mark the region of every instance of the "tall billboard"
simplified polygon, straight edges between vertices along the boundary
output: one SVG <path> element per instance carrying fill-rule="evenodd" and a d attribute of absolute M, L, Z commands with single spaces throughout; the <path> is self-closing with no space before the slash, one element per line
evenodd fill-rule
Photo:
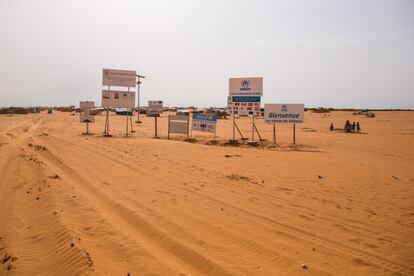
<path fill-rule="evenodd" d="M 103 69 L 103 70 L 102 81 L 102 85 L 109 86 L 134 87 L 136 87 L 136 71 L 128 70 L 105 69 Z"/>
<path fill-rule="evenodd" d="M 264 116 L 265 122 L 269 123 L 273 123 L 299 124 L 304 123 L 304 104 L 265 104 L 265 109 Z"/>
<path fill-rule="evenodd" d="M 249 77 L 245 78 L 230 78 L 229 81 L 229 94 L 230 96 L 234 95 L 255 96 L 263 96 L 263 78 L 261 77 Z"/>

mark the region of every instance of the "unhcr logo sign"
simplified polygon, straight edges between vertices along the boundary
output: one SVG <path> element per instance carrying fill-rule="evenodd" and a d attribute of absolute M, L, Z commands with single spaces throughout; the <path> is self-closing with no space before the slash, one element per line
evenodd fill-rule
<path fill-rule="evenodd" d="M 229 81 L 229 96 L 262 96 L 263 94 L 263 78 L 261 77 L 245 77 L 241 78 L 230 78 Z"/>
<path fill-rule="evenodd" d="M 247 91 L 251 90 L 250 85 L 250 81 L 246 79 L 241 81 L 241 86 L 240 90 L 243 91 Z"/>

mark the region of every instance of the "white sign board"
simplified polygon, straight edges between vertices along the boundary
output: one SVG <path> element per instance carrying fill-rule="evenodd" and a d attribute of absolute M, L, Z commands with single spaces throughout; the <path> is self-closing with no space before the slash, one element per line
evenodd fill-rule
<path fill-rule="evenodd" d="M 168 132 L 171 133 L 185 134 L 189 134 L 189 116 L 183 115 L 170 115 L 169 118 L 169 125 Z"/>
<path fill-rule="evenodd" d="M 93 101 L 80 101 L 80 109 L 83 110 L 89 110 L 95 108 L 95 102 Z"/>
<path fill-rule="evenodd" d="M 249 77 L 247 78 L 230 78 L 229 81 L 229 95 L 243 95 L 248 96 L 246 95 L 255 96 L 263 96 L 263 78 L 261 77 Z"/>
<path fill-rule="evenodd" d="M 265 122 L 270 123 L 278 123 L 299 124 L 304 123 L 304 104 L 265 104 L 265 111 L 264 116 Z"/>
<path fill-rule="evenodd" d="M 136 87 L 136 71 L 128 70 L 103 69 L 102 84 L 102 85 L 109 86 L 134 87 Z"/>
<path fill-rule="evenodd" d="M 229 96 L 228 99 L 228 104 L 227 106 L 229 114 L 233 114 L 242 116 L 246 116 L 250 115 L 259 116 L 261 115 L 261 105 L 260 100 L 261 102 L 261 97 L 259 96 Z"/>
<path fill-rule="evenodd" d="M 135 106 L 135 92 L 117 91 L 102 90 L 102 107 L 107 108 L 134 108 Z"/>
<path fill-rule="evenodd" d="M 163 101 L 162 101 L 150 100 L 152 101 L 148 101 L 148 104 L 147 115 L 154 116 L 156 116 L 162 113 L 163 107 Z"/>
<path fill-rule="evenodd" d="M 197 131 L 209 132 L 214 133 L 216 132 L 217 115 L 209 115 L 193 113 L 192 118 L 192 130 Z"/>
<path fill-rule="evenodd" d="M 95 123 L 95 116 L 90 114 L 90 110 L 86 110 L 80 114 L 80 123 Z"/>

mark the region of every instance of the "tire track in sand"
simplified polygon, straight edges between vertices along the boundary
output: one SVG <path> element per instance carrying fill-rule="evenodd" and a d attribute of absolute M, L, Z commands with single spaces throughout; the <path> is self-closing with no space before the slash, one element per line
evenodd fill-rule
<path fill-rule="evenodd" d="M 218 207 L 225 206 L 241 213 L 249 219 L 254 219 L 259 223 L 266 227 L 272 229 L 276 228 L 280 231 L 292 236 L 302 239 L 304 241 L 314 245 L 315 244 L 324 246 L 328 250 L 340 252 L 349 257 L 351 260 L 359 258 L 371 264 L 381 270 L 401 275 L 412 275 L 414 271 L 412 267 L 395 262 L 386 258 L 342 243 L 319 236 L 318 235 L 296 227 L 256 214 L 242 208 L 233 205 L 216 198 L 202 194 L 184 187 L 179 187 L 182 189 L 198 197 L 202 201 L 207 199 L 212 202 L 207 202 L 207 204 L 215 203 Z M 82 147 L 86 150 L 117 164 L 121 164 L 124 168 L 128 168 L 132 171 L 137 172 L 137 168 L 119 158 L 113 156 L 109 156 L 101 151 L 99 152 L 88 147 Z M 157 179 L 162 183 L 168 183 L 168 177 L 162 178 L 158 177 Z M 103 146 L 117 151 L 122 154 L 124 154 L 124 152 L 113 147 L 101 144 Z M 195 181 L 199 179 L 193 177 Z M 150 175 L 148 173 L 142 172 L 145 174 Z"/>
<path fill-rule="evenodd" d="M 41 155 L 45 159 L 47 164 L 65 178 L 73 180 L 73 183 L 79 184 L 75 187 L 88 195 L 86 196 L 92 199 L 90 202 L 101 215 L 104 218 L 117 228 L 121 232 L 134 239 L 146 250 L 151 254 L 170 267 L 175 268 L 184 273 L 190 275 L 201 273 L 209 275 L 231 275 L 228 271 L 198 253 L 185 245 L 173 239 L 133 211 L 126 207 L 121 203 L 115 201 L 104 194 L 91 183 L 80 175 L 73 169 L 62 162 L 50 152 L 42 152 Z"/>

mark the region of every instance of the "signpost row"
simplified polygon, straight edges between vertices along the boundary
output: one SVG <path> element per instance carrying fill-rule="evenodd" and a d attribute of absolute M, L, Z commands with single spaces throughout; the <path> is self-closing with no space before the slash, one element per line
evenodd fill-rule
<path fill-rule="evenodd" d="M 138 83 L 138 90 L 141 82 L 139 78 L 145 78 L 144 76 L 136 75 L 136 71 L 128 70 L 103 69 L 102 85 L 107 87 L 107 89 L 102 89 L 102 105 L 106 110 L 106 114 L 104 136 L 110 136 L 109 129 L 109 108 L 126 108 L 127 116 L 125 136 L 128 136 L 130 124 L 133 133 L 132 117 L 129 113 L 135 107 L 135 92 L 130 91 L 131 87 L 135 88 Z M 245 115 L 252 116 L 252 126 L 251 143 L 255 143 L 254 134 L 256 132 L 260 140 L 263 140 L 260 135 L 255 123 L 255 117 L 260 115 L 260 108 L 261 96 L 263 96 L 263 78 L 259 77 L 253 77 L 251 78 L 229 78 L 229 85 L 228 110 L 232 115 L 233 121 L 233 136 L 231 142 L 238 142 L 235 138 L 236 128 L 243 141 L 245 139 L 236 122 L 236 115 Z M 276 124 L 293 124 L 293 143 L 296 144 L 296 124 L 304 122 L 304 104 L 265 104 L 264 121 L 273 125 L 272 143 L 276 146 Z M 211 115 L 192 113 L 192 120 L 191 131 L 198 131 L 214 133 L 214 141 L 216 138 L 216 132 L 217 116 Z M 182 115 L 169 115 L 168 120 L 168 140 L 171 133 L 186 134 L 190 139 L 190 116 Z M 95 108 L 95 103 L 91 101 L 84 101 L 80 103 L 81 114 L 80 119 L 81 123 L 86 123 L 86 135 L 90 134 L 89 129 L 89 123 L 95 123 L 95 117 L 89 112 Z M 158 126 L 157 119 L 163 111 L 163 101 L 148 101 L 147 116 L 154 117 L 155 126 L 154 137 L 158 139 Z M 127 91 L 112 90 L 110 86 L 127 87 Z M 139 121 L 139 102 L 138 104 L 138 123 Z"/>

